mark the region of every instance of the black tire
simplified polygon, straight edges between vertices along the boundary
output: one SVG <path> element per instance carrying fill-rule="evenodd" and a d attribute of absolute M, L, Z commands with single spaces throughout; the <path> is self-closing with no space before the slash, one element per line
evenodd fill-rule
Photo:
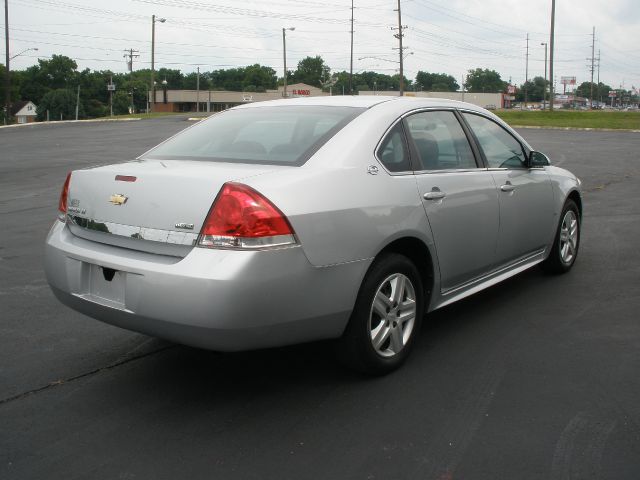
<path fill-rule="evenodd" d="M 338 356 L 343 363 L 360 372 L 372 375 L 382 375 L 397 369 L 409 355 L 419 331 L 424 311 L 425 295 L 420 274 L 414 264 L 405 256 L 393 252 L 379 257 L 369 269 L 363 281 L 351 317 L 343 335 L 337 343 Z M 410 314 L 415 306 L 413 321 Z M 374 347 L 374 340 L 378 340 L 377 347 Z M 383 319 L 382 310 L 386 312 Z M 377 296 L 379 301 L 374 302 Z M 377 339 L 371 338 L 377 335 Z"/>
<path fill-rule="evenodd" d="M 541 265 L 546 272 L 554 274 L 562 274 L 568 272 L 573 266 L 577 257 L 580 244 L 581 230 L 581 219 L 579 210 L 574 200 L 568 199 L 563 208 L 552 248 L 548 258 Z M 575 220 L 575 238 L 572 237 L 573 229 L 571 224 Z M 567 238 L 568 233 L 571 238 Z"/>

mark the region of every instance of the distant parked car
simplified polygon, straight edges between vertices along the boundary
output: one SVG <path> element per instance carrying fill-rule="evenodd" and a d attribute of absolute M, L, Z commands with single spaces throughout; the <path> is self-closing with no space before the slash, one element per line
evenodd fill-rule
<path fill-rule="evenodd" d="M 491 104 L 485 106 L 485 109 L 490 110 L 496 110 L 496 106 L 497 105 Z"/>
<path fill-rule="evenodd" d="M 228 351 L 268 347 L 335 338 L 339 356 L 356 369 L 378 375 L 396 369 L 409 355 L 424 315 L 506 279 L 538 263 L 559 274 L 572 268 L 578 254 L 582 205 L 579 180 L 567 170 L 551 166 L 548 159 L 492 113 L 470 104 L 437 99 L 371 96 L 345 97 L 339 96 L 252 103 L 219 113 L 167 140 L 135 160 L 71 172 L 67 177 L 59 200 L 59 215 L 46 240 L 45 272 L 55 296 L 71 308 L 111 324 L 193 346 Z"/>

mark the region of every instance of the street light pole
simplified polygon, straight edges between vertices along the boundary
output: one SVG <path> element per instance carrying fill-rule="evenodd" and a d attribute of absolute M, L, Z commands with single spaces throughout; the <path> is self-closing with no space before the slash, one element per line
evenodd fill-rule
<path fill-rule="evenodd" d="M 9 28 L 8 21 L 9 23 L 8 10 L 8 0 L 5 0 L 5 39 L 6 61 L 5 65 L 6 69 L 5 80 L 5 107 L 4 123 L 7 124 L 9 119 L 11 103 L 10 98 L 10 68 L 9 45 Z"/>
<path fill-rule="evenodd" d="M 547 83 L 547 48 L 548 44 L 545 42 L 543 42 L 539 45 L 544 45 L 545 49 L 544 72 L 544 79 L 543 100 L 543 111 L 546 107 L 546 103 Z"/>
<path fill-rule="evenodd" d="M 353 75 L 353 50 L 354 18 L 354 9 L 353 0 L 351 2 L 351 28 L 350 35 L 351 33 L 350 40 L 350 60 L 349 83 L 349 94 L 352 95 L 353 93 L 352 79 Z"/>
<path fill-rule="evenodd" d="M 21 52 L 10 57 L 10 60 L 12 60 L 19 56 L 20 56 L 29 51 L 38 51 L 38 48 L 34 47 L 30 48 L 28 48 L 22 51 Z"/>
<path fill-rule="evenodd" d="M 555 18 L 555 0 L 552 0 L 551 20 L 550 33 L 550 39 L 549 46 L 550 50 L 549 55 L 549 66 L 550 88 L 550 111 L 553 111 L 554 107 L 555 90 L 554 85 L 554 44 Z"/>
<path fill-rule="evenodd" d="M 198 65 L 197 69 L 196 86 L 197 93 L 196 104 L 196 112 L 199 113 L 199 108 L 200 100 L 199 102 L 200 88 L 200 69 Z"/>
<path fill-rule="evenodd" d="M 156 21 L 163 23 L 167 20 L 164 18 L 160 18 L 156 19 L 155 13 L 152 17 L 152 30 L 151 53 L 151 83 L 150 87 L 151 93 L 150 112 L 153 112 L 153 108 L 155 103 L 155 83 L 154 79 L 155 69 L 154 55 L 155 47 L 155 25 Z"/>
<path fill-rule="evenodd" d="M 526 61 L 525 74 L 524 93 L 524 97 L 525 109 L 527 109 L 528 99 L 528 71 L 529 49 L 529 33 L 527 33 L 526 42 Z"/>
<path fill-rule="evenodd" d="M 287 98 L 288 95 L 287 90 L 287 77 L 286 54 L 286 30 L 294 31 L 296 27 L 289 27 L 287 28 L 282 28 L 283 42 L 283 50 L 284 72 L 284 81 L 283 98 Z"/>

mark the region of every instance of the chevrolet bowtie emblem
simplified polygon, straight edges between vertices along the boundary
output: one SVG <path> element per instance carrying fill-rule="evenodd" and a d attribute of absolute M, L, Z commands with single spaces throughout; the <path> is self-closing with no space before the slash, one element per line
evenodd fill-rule
<path fill-rule="evenodd" d="M 129 198 L 121 194 L 114 194 L 110 196 L 109 202 L 113 204 L 114 205 L 119 206 L 125 204 L 128 199 Z"/>

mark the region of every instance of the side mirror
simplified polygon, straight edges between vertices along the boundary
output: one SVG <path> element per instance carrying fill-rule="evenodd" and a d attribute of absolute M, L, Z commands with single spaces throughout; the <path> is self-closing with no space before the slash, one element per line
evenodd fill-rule
<path fill-rule="evenodd" d="M 549 158 L 541 152 L 535 151 L 531 151 L 529 155 L 528 162 L 528 167 L 531 168 L 549 166 L 550 162 Z"/>

